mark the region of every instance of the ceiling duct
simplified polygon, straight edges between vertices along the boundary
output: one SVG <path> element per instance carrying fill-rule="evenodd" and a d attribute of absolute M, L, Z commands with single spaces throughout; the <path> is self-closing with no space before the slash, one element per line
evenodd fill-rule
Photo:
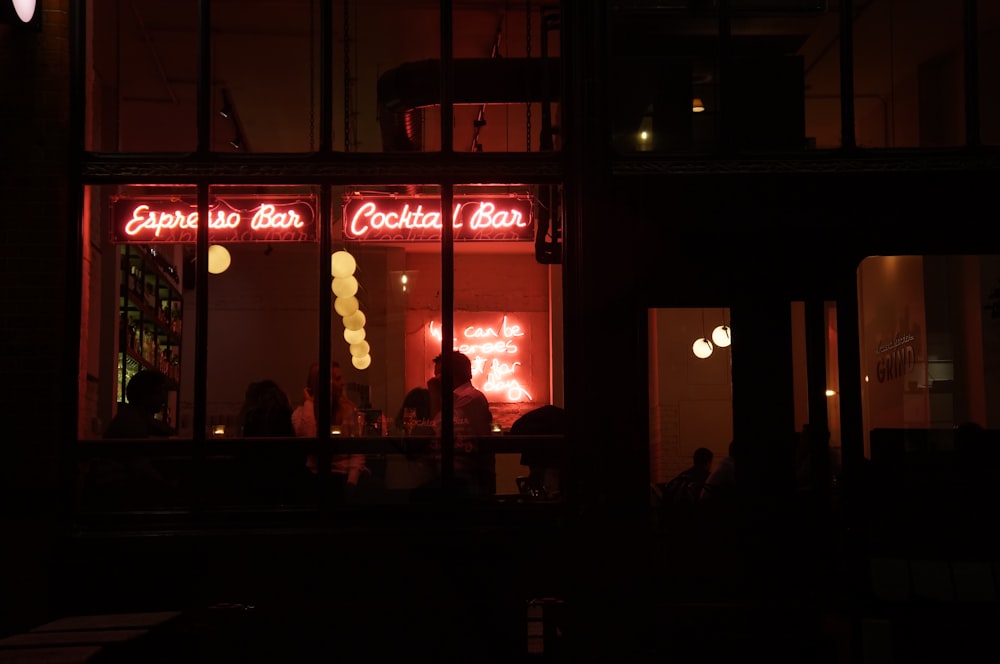
<path fill-rule="evenodd" d="M 454 60 L 454 104 L 512 104 L 534 102 L 557 102 L 559 98 L 559 58 L 480 58 Z M 433 59 L 403 64 L 382 74 L 379 78 L 377 88 L 377 107 L 384 152 L 419 151 L 423 149 L 416 113 L 420 108 L 440 105 L 441 67 L 440 60 Z"/>

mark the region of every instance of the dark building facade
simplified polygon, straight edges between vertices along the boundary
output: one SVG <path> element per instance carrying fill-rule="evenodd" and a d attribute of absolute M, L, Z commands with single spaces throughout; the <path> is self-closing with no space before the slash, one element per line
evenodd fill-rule
<path fill-rule="evenodd" d="M 356 634 L 395 634 L 442 656 L 487 644 L 505 660 L 541 646 L 524 624 L 532 599 L 565 601 L 563 647 L 575 652 L 664 654 L 685 625 L 731 621 L 724 649 L 774 648 L 773 656 L 801 662 L 805 648 L 870 662 L 944 647 L 920 628 L 934 623 L 972 648 L 984 643 L 971 632 L 997 604 L 996 553 L 957 506 L 926 503 L 925 487 L 952 478 L 958 424 L 976 423 L 988 444 L 1000 420 L 993 290 L 1000 275 L 988 222 L 998 162 L 997 12 L 989 3 L 781 0 L 698 2 L 329 2 L 48 2 L 30 25 L 6 8 L 0 34 L 4 157 L 5 373 L 11 390 L 4 481 L 8 511 L 4 575 L 14 581 L 2 609 L 6 635 L 63 615 L 253 605 L 261 616 L 290 611 L 332 649 Z M 389 422 L 409 388 L 423 385 L 445 335 L 475 361 L 473 383 L 488 395 L 496 431 L 477 443 L 494 455 L 494 487 L 477 498 L 460 492 L 464 438 L 450 417 L 439 424 L 441 484 L 425 495 L 412 441 Z M 348 396 L 390 435 L 341 443 L 337 409 L 317 408 L 318 434 L 274 443 L 242 435 L 241 404 L 249 382 L 275 377 L 295 406 L 315 360 L 339 362 Z M 738 509 L 722 531 L 698 532 L 694 555 L 675 551 L 688 535 L 655 522 L 655 489 L 704 445 L 722 459 L 731 440 L 739 440 Z M 268 498 L 286 451 L 363 454 L 379 485 L 365 500 L 330 505 L 315 494 Z M 168 440 L 111 443 L 102 436 L 137 368 L 162 370 L 172 381 Z M 561 478 L 540 496 L 519 492 L 520 454 L 543 448 L 557 452 Z M 511 437 L 511 422 L 541 404 L 565 408 L 567 430 Z M 721 321 L 737 338 L 701 360 L 690 349 Z M 422 236 L 419 213 L 454 209 L 453 225 Z M 124 466 L 127 483 L 94 493 L 93 472 Z M 144 462 L 150 462 L 174 493 L 148 498 Z M 324 272 L 338 250 L 357 258 L 357 272 Z M 255 220 L 239 237 L 219 234 L 241 216 Z M 895 502 L 870 490 L 890 472 Z M 991 447 L 982 456 L 983 487 L 992 488 Z M 214 268 L 213 253 L 225 245 L 231 268 Z M 717 613 L 677 608 L 695 598 Z M 942 611 L 909 609 L 932 596 Z M 458 400 L 444 390 L 444 413 Z"/>

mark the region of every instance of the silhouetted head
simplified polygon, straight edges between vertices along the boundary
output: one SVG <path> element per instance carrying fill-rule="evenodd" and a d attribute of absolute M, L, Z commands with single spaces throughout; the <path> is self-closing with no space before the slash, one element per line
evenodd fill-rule
<path fill-rule="evenodd" d="M 272 379 L 250 383 L 247 389 L 241 415 L 243 436 L 295 436 L 291 418 L 292 409 L 287 395 Z"/>
<path fill-rule="evenodd" d="M 714 457 L 713 453 L 711 450 L 702 447 L 695 450 L 693 457 L 693 461 L 695 466 L 707 468 L 711 465 Z"/>
<path fill-rule="evenodd" d="M 458 351 L 451 351 L 450 354 L 436 356 L 433 361 L 435 364 L 435 376 L 440 374 L 442 360 L 447 359 L 451 362 L 451 366 L 454 378 L 454 384 L 457 385 L 470 381 L 472 376 L 472 371 L 471 360 L 464 354 Z"/>
<path fill-rule="evenodd" d="M 135 374 L 126 386 L 126 398 L 128 403 L 148 413 L 153 414 L 160 412 L 166 403 L 169 386 L 169 378 L 161 372 L 153 370 L 144 370 Z"/>
<path fill-rule="evenodd" d="M 339 400 L 343 394 L 344 388 L 344 380 L 338 361 L 331 361 L 330 376 L 330 385 L 331 401 L 335 402 Z M 305 392 L 308 398 L 314 399 L 318 391 L 319 379 L 319 362 L 310 365 L 307 377 Z"/>
<path fill-rule="evenodd" d="M 403 412 L 405 408 L 411 408 L 415 409 L 417 421 L 425 421 L 431 419 L 432 415 L 431 410 L 431 400 L 430 389 L 423 387 L 418 387 L 410 390 L 405 396 L 396 416 L 395 422 L 398 427 L 402 428 L 403 424 Z"/>

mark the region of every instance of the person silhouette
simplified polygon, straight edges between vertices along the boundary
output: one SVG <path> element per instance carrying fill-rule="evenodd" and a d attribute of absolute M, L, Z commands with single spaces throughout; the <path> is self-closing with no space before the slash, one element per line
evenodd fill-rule
<path fill-rule="evenodd" d="M 317 429 L 319 372 L 320 365 L 317 361 L 310 366 L 304 390 L 304 402 L 292 412 L 292 421 L 296 437 L 316 437 L 318 433 Z M 332 498 L 336 501 L 341 500 L 356 487 L 363 473 L 367 472 L 364 454 L 335 454 L 331 456 L 330 473 L 332 480 Z M 330 370 L 330 397 L 331 401 L 330 424 L 341 427 L 342 435 L 347 435 L 351 430 L 357 408 L 345 394 L 345 382 L 338 362 L 332 360 Z M 314 475 L 318 475 L 318 460 L 316 455 L 308 454 L 306 462 L 307 469 Z"/>
<path fill-rule="evenodd" d="M 704 487 L 710 475 L 714 454 L 707 448 L 701 447 L 694 451 L 691 466 L 660 486 L 660 520 L 661 526 L 686 524 L 693 517 Z"/>
<path fill-rule="evenodd" d="M 432 429 L 428 431 L 433 414 L 430 389 L 425 387 L 416 387 L 407 392 L 394 419 L 395 428 L 400 431 L 405 430 L 404 413 L 406 409 L 413 408 L 415 416 L 415 427 L 410 433 L 421 435 L 425 433 L 433 433 Z"/>
<path fill-rule="evenodd" d="M 296 435 L 292 422 L 292 408 L 286 394 L 274 380 L 267 379 L 250 383 L 246 390 L 245 399 L 240 413 L 241 431 L 244 437 L 292 437 Z"/>
<path fill-rule="evenodd" d="M 174 431 L 162 418 L 167 406 L 170 379 L 163 373 L 153 370 L 144 370 L 135 374 L 128 383 L 125 390 L 126 401 L 118 404 L 117 412 L 104 432 L 104 438 L 142 438 L 173 435 Z"/>

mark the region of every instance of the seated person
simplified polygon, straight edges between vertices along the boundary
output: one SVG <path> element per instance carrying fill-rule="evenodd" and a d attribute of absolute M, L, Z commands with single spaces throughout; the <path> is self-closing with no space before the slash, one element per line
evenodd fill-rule
<path fill-rule="evenodd" d="M 316 437 L 318 433 L 317 426 L 318 403 L 316 399 L 319 385 L 319 363 L 314 363 L 309 367 L 304 395 L 304 402 L 292 412 L 292 421 L 296 437 Z M 356 407 L 348 398 L 345 392 L 345 383 L 339 363 L 333 360 L 330 369 L 330 396 L 331 400 L 330 423 L 341 427 L 343 431 L 350 432 L 355 420 Z M 356 487 L 363 473 L 367 472 L 364 454 L 333 454 L 331 458 L 330 473 L 333 479 L 335 497 L 343 497 L 346 492 Z M 318 459 L 314 454 L 307 455 L 306 466 L 313 475 L 318 475 Z"/>
<path fill-rule="evenodd" d="M 409 433 L 416 435 L 433 435 L 431 403 L 431 396 L 430 389 L 423 387 L 418 387 L 410 390 L 405 396 L 394 421 L 394 425 L 398 431 L 405 431 L 404 420 L 404 410 L 411 408 L 415 411 L 415 427 Z"/>
<path fill-rule="evenodd" d="M 105 431 L 104 438 L 142 438 L 158 436 L 169 436 L 174 433 L 171 427 L 160 417 L 166 409 L 170 380 L 165 374 L 154 370 L 146 370 L 136 373 L 128 383 L 125 390 L 126 402 L 119 403 L 116 414 Z"/>
<path fill-rule="evenodd" d="M 483 496 L 494 495 L 496 487 L 495 455 L 477 448 L 476 443 L 470 438 L 491 435 L 492 415 L 486 396 L 471 383 L 472 373 L 471 361 L 466 355 L 454 350 L 446 358 L 451 364 L 454 386 L 453 395 L 455 447 L 454 464 L 454 475 L 458 486 L 472 495 Z M 434 434 L 440 436 L 442 417 L 439 404 L 440 386 L 439 367 L 443 358 L 439 356 L 434 359 L 436 375 L 428 381 L 432 405 Z M 439 471 L 441 462 L 440 449 L 436 449 L 433 458 L 434 465 Z"/>
<path fill-rule="evenodd" d="M 296 436 L 292 421 L 292 408 L 285 392 L 272 380 L 263 380 L 249 384 L 240 415 L 241 428 L 243 437 L 292 437 Z"/>
<path fill-rule="evenodd" d="M 557 493 L 560 489 L 559 469 L 562 464 L 560 454 L 550 449 L 536 449 L 522 452 L 520 464 L 529 467 L 528 486 L 532 491 L 545 494 Z M 566 435 L 566 418 L 564 408 L 552 405 L 545 405 L 528 412 L 521 416 L 512 424 L 509 433 L 513 435 Z"/>

